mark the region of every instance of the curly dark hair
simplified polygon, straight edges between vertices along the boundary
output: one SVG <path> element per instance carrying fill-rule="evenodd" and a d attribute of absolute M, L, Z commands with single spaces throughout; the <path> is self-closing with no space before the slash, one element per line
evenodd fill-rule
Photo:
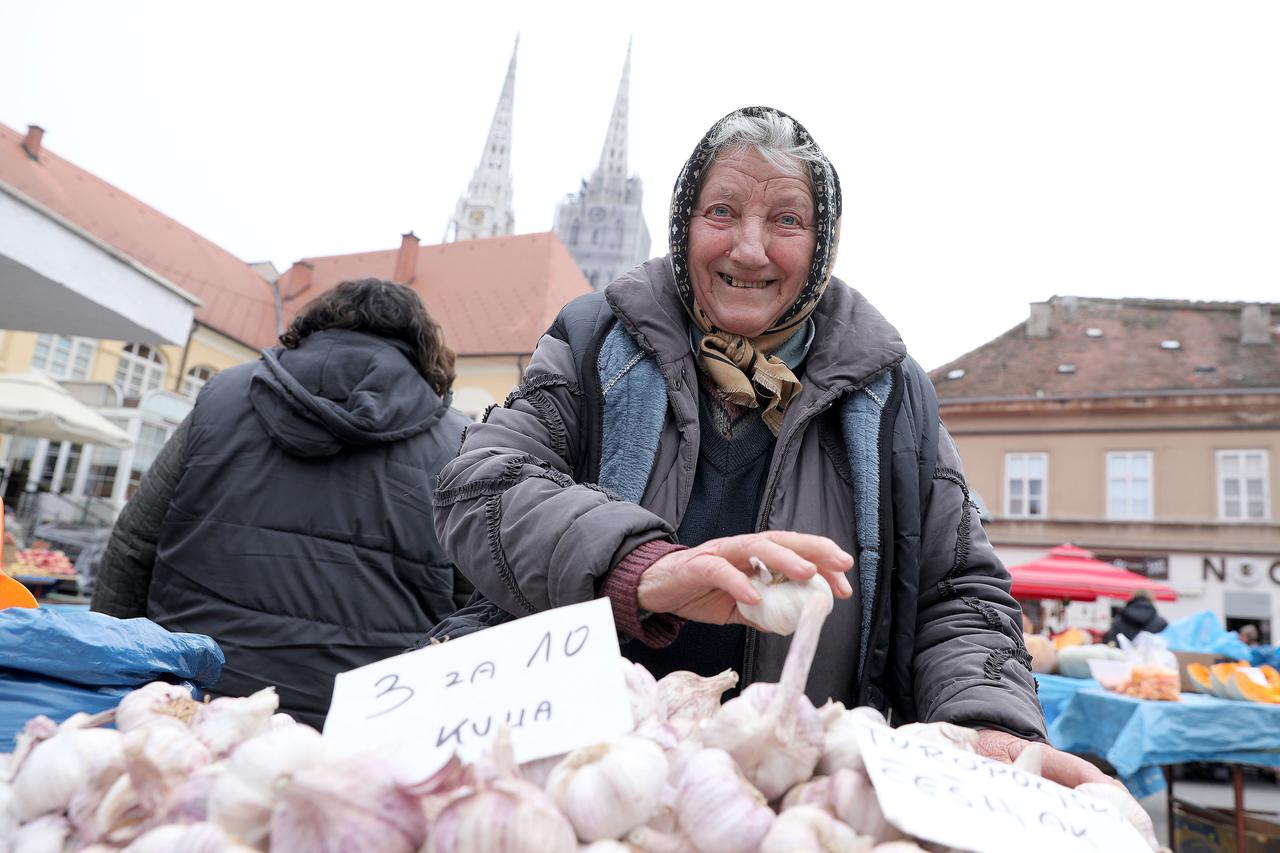
<path fill-rule="evenodd" d="M 455 353 L 445 342 L 442 330 L 429 314 L 416 293 L 407 286 L 373 278 L 342 282 L 305 305 L 279 339 L 286 348 L 296 348 L 301 340 L 313 333 L 330 329 L 351 329 L 405 342 L 413 349 L 413 364 L 441 398 L 447 395 L 455 378 Z"/>

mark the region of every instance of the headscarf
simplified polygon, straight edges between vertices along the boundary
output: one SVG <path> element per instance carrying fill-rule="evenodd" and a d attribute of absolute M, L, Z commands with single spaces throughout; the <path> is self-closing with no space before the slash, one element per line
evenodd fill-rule
<path fill-rule="evenodd" d="M 779 433 L 787 407 L 802 385 L 790 368 L 771 353 L 802 326 L 821 298 L 830 279 L 837 248 L 842 207 L 840 186 L 837 172 L 801 124 L 792 119 L 798 145 L 812 145 L 820 157 L 807 164 L 815 210 L 816 244 L 807 280 L 791 306 L 762 334 L 750 339 L 717 328 L 696 300 L 688 268 L 688 246 L 690 223 L 705 174 L 715 160 L 711 140 L 724 122 L 739 115 L 791 117 L 771 107 L 748 107 L 734 111 L 717 122 L 700 141 L 678 177 L 671 204 L 669 238 L 673 271 L 678 293 L 688 313 L 702 334 L 697 352 L 699 363 L 731 403 L 762 409 L 761 417 L 775 435 Z"/>

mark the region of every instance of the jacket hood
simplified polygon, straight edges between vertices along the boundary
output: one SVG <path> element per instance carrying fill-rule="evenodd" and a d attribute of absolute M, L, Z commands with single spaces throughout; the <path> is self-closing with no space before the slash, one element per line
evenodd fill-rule
<path fill-rule="evenodd" d="M 264 350 L 250 380 L 249 397 L 252 407 L 274 442 L 291 455 L 307 457 L 331 456 L 348 446 L 365 446 L 399 441 L 429 429 L 449 408 L 412 365 L 406 344 L 359 331 L 333 329 L 311 334 L 294 349 L 279 347 Z"/>
<path fill-rule="evenodd" d="M 802 384 L 819 390 L 864 385 L 872 378 L 906 358 L 907 352 L 899 333 L 861 294 L 834 276 L 811 315 L 815 325 L 814 339 L 804 364 Z M 692 357 L 689 339 L 689 318 L 678 293 L 670 257 L 650 260 L 611 283 L 604 292 L 612 310 L 642 348 L 655 356 L 661 365 Z"/>
<path fill-rule="evenodd" d="M 1126 603 L 1122 610 L 1123 617 L 1137 626 L 1145 626 L 1158 617 L 1158 612 L 1152 602 L 1144 598 L 1136 598 Z"/>

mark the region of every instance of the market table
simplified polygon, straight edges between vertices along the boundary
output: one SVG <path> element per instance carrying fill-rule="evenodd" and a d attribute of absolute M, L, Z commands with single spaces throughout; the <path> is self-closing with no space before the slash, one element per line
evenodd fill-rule
<path fill-rule="evenodd" d="M 1280 705 L 1224 700 L 1209 695 L 1183 693 L 1179 702 L 1143 701 L 1094 687 L 1075 692 L 1049 730 L 1052 745 L 1068 752 L 1097 754 L 1114 766 L 1133 795 L 1139 798 L 1152 794 L 1168 783 L 1169 831 L 1172 838 L 1174 802 L 1171 765 L 1193 762 L 1224 763 L 1232 767 L 1237 844 L 1242 851 L 1245 838 L 1242 765 L 1280 767 Z"/>

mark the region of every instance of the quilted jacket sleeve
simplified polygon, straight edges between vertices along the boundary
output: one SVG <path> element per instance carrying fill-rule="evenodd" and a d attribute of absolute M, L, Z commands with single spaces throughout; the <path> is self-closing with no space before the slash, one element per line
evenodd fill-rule
<path fill-rule="evenodd" d="M 1011 580 L 982 529 L 975 504 L 964 480 L 959 453 L 944 427 L 939 432 L 939 455 L 922 537 L 922 562 L 915 655 L 915 697 L 921 720 L 954 722 L 968 727 L 997 729 L 1032 740 L 1045 741 L 1045 724 L 1030 666 L 1031 661 L 1022 639 L 1020 607 L 1010 594 Z"/>
<path fill-rule="evenodd" d="M 121 618 L 145 617 L 148 594 L 160 530 L 186 462 L 186 445 L 190 419 L 189 415 L 165 444 L 117 519 L 96 576 L 91 602 L 91 609 Z"/>
<path fill-rule="evenodd" d="M 577 368 L 569 345 L 554 336 L 543 336 L 521 382 L 501 407 L 492 408 L 483 422 L 468 427 L 459 455 L 442 470 L 434 507 L 436 530 L 448 556 L 483 596 L 512 615 L 521 616 L 598 597 L 604 578 L 625 555 L 646 542 L 672 537 L 673 531 L 660 517 L 593 484 L 576 483 L 572 476 L 579 451 L 581 389 L 577 381 Z"/>

